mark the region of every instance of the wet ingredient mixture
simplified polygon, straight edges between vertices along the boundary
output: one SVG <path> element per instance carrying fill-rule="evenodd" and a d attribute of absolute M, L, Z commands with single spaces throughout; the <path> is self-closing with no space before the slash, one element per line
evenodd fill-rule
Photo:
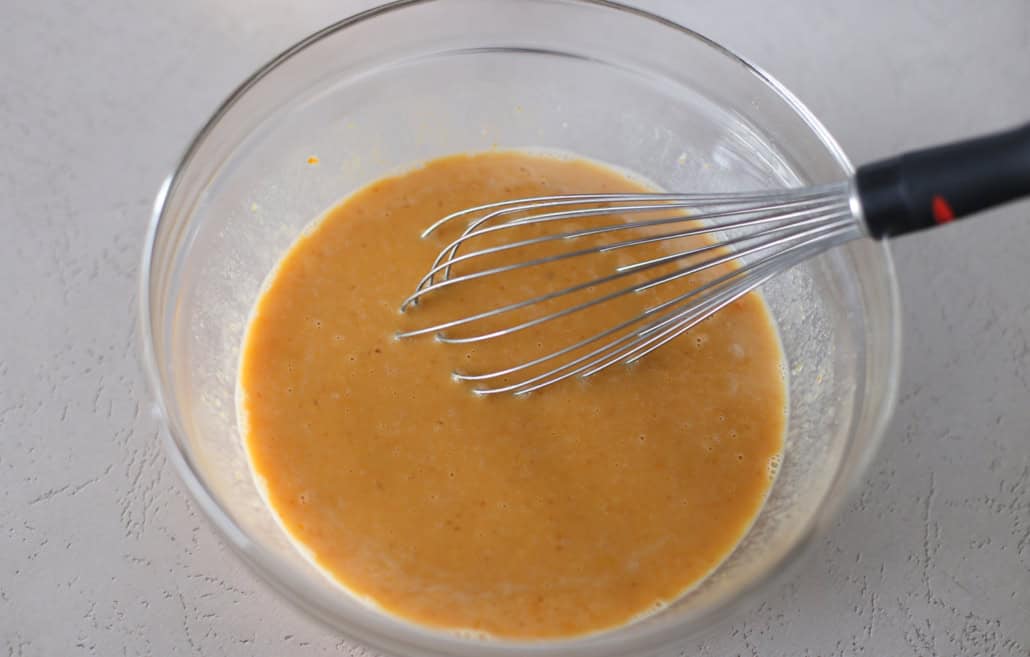
<path fill-rule="evenodd" d="M 631 367 L 616 366 L 586 381 L 570 380 L 526 396 L 475 396 L 469 384 L 452 381 L 450 371 L 498 369 L 621 321 L 648 304 L 647 295 L 634 295 L 572 319 L 477 346 L 443 345 L 430 338 L 395 341 L 395 332 L 472 307 L 490 307 L 507 294 L 519 299 L 537 290 L 608 273 L 621 259 L 657 257 L 675 246 L 655 244 L 601 258 L 569 259 L 560 268 L 523 270 L 504 279 L 431 299 L 402 316 L 397 310 L 440 250 L 464 228 L 456 225 L 424 241 L 418 234 L 438 217 L 469 206 L 518 197 L 560 193 L 650 190 L 619 172 L 588 161 L 511 151 L 445 157 L 363 188 L 326 214 L 290 248 L 257 302 L 245 341 L 240 372 L 240 419 L 253 471 L 284 527 L 322 569 L 343 586 L 389 613 L 422 625 L 522 639 L 578 635 L 618 626 L 673 600 L 705 578 L 732 550 L 761 510 L 783 442 L 785 395 L 778 338 L 762 298 L 751 294 Z"/>

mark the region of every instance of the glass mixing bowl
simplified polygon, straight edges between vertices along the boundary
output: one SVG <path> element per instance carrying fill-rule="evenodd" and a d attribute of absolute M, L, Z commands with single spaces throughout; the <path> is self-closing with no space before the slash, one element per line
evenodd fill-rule
<path fill-rule="evenodd" d="M 671 191 L 712 191 L 783 187 L 845 179 L 853 170 L 837 144 L 801 103 L 763 71 L 697 33 L 642 11 L 592 0 L 415 0 L 391 4 L 342 21 L 306 39 L 269 63 L 234 92 L 197 136 L 158 196 L 143 261 L 140 299 L 145 356 L 171 460 L 205 513 L 244 560 L 286 597 L 339 632 L 391 653 L 410 655 L 625 655 L 646 653 L 696 631 L 764 588 L 830 526 L 849 490 L 858 482 L 882 434 L 893 403 L 899 368 L 899 333 L 896 285 L 887 249 L 868 239 L 834 250 L 766 284 L 764 292 L 778 323 L 788 365 L 789 419 L 784 457 L 767 503 L 745 539 L 709 580 L 657 614 L 601 634 L 555 641 L 519 642 L 470 638 L 419 627 L 381 613 L 352 597 L 310 565 L 286 537 L 254 486 L 237 427 L 235 400 L 238 361 L 244 328 L 263 281 L 286 249 L 315 217 L 364 183 L 420 161 L 448 153 L 504 147 L 559 148 L 636 171 Z"/>

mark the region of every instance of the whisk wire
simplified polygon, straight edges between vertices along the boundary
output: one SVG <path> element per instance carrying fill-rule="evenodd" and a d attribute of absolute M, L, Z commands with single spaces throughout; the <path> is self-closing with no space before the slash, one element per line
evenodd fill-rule
<path fill-rule="evenodd" d="M 671 201 L 681 201 L 690 203 L 692 207 L 700 207 L 705 204 L 722 204 L 759 201 L 770 199 L 818 197 L 838 192 L 845 183 L 831 183 L 802 189 L 751 192 L 697 193 L 624 193 L 568 194 L 519 198 L 479 205 L 448 214 L 430 225 L 421 235 L 424 239 L 444 225 L 460 218 L 479 215 L 499 210 L 522 207 L 523 210 L 516 209 L 511 211 L 520 212 L 528 208 L 549 207 L 587 203 L 602 202 L 610 203 L 648 201 L 656 202 Z"/>
<path fill-rule="evenodd" d="M 508 327 L 490 332 L 457 338 L 441 335 L 436 336 L 441 342 L 453 344 L 477 342 L 506 335 L 533 327 L 635 292 L 639 292 L 686 277 L 784 243 L 792 239 L 827 230 L 835 225 L 831 221 L 850 218 L 850 214 L 833 214 L 820 225 L 801 229 L 785 235 L 768 238 L 742 250 L 721 255 L 658 277 L 645 283 L 631 285 L 597 298 Z M 473 323 L 612 282 L 621 278 L 669 263 L 665 258 L 655 260 L 632 270 L 617 270 L 612 274 L 520 301 L 500 306 L 469 316 L 398 334 L 397 338 L 405 338 L 428 333 L 440 333 L 445 330 Z M 675 259 L 684 259 L 693 255 L 720 248 L 734 242 L 724 241 L 677 254 Z M 771 231 L 752 234 L 739 240 L 752 240 L 768 236 Z"/>
<path fill-rule="evenodd" d="M 680 303 L 740 274 L 748 268 L 753 268 L 759 263 L 754 263 L 715 279 L 707 284 L 648 309 L 631 319 L 550 354 L 511 368 L 480 375 L 470 376 L 456 373 L 456 378 L 463 380 L 484 380 L 501 377 L 542 363 L 583 347 L 591 343 L 604 338 L 643 320 L 652 315 Z M 633 338 L 635 334 L 629 334 L 578 358 L 552 371 L 560 371 L 578 364 Z M 529 381 L 545 377 L 550 373 L 545 373 Z M 652 324 L 648 326 L 657 326 L 660 324 Z M 645 329 L 635 335 L 640 335 Z"/>
<path fill-rule="evenodd" d="M 611 243 L 477 271 L 452 277 L 421 287 L 435 274 L 453 264 L 503 250 L 561 239 L 570 239 L 599 233 L 598 229 L 570 232 L 513 243 L 469 253 L 446 260 L 432 268 L 420 281 L 418 290 L 402 303 L 402 311 L 431 291 L 468 281 L 539 265 L 549 264 L 566 259 L 599 253 L 609 253 L 619 249 L 640 246 L 657 242 L 703 235 L 720 231 L 735 230 L 763 223 L 769 220 L 752 220 L 719 224 Z M 785 214 L 781 219 L 800 218 L 792 225 L 803 225 L 824 219 L 821 213 L 809 219 L 799 219 L 815 213 L 810 209 Z M 696 222 L 709 217 L 691 215 L 686 217 L 649 222 L 640 222 L 634 225 L 638 228 L 643 225 L 654 226 L 669 223 Z M 758 233 L 727 240 L 724 244 L 734 243 L 759 236 Z M 617 268 L 621 270 L 639 269 L 650 260 Z M 771 227 L 768 232 L 788 229 L 790 225 Z M 666 262 L 679 259 L 681 255 L 664 257 Z M 625 223 L 613 227 L 625 230 Z"/>
<path fill-rule="evenodd" d="M 829 235 L 830 240 L 824 240 L 823 236 L 814 238 L 780 253 L 778 257 L 770 256 L 767 267 L 767 273 L 757 274 L 724 297 L 718 299 L 713 297 L 711 305 L 699 304 L 691 309 L 693 317 L 678 323 L 673 331 L 665 332 L 654 341 L 649 343 L 646 348 L 633 354 L 623 354 L 603 367 L 599 367 L 583 374 L 584 378 L 595 374 L 611 364 L 621 361 L 627 364 L 632 364 L 695 326 L 723 308 L 763 285 L 779 273 L 786 262 L 793 266 L 836 244 L 838 240 L 847 241 L 854 238 L 853 234 L 849 235 L 851 227 L 845 227 Z M 789 253 L 797 249 L 797 256 L 788 259 L 784 256 Z M 805 247 L 816 246 L 816 250 L 806 250 Z M 650 331 L 641 331 L 644 335 Z"/>
<path fill-rule="evenodd" d="M 484 373 L 454 372 L 456 380 L 481 383 L 507 379 L 502 385 L 489 384 L 475 389 L 476 394 L 527 393 L 575 376 L 589 378 L 617 363 L 632 364 L 754 290 L 782 271 L 820 252 L 863 235 L 860 222 L 855 216 L 848 182 L 805 189 L 737 194 L 577 194 L 536 197 L 486 204 L 447 215 L 430 226 L 422 235 L 427 236 L 450 221 L 471 219 L 459 237 L 443 247 L 413 293 L 401 304 L 404 311 L 430 293 L 479 279 L 574 258 L 672 240 L 717 234 L 725 237 L 680 251 L 614 267 L 612 273 L 528 298 L 397 334 L 399 338 L 435 333 L 439 341 L 454 344 L 475 343 L 512 334 L 583 311 L 628 294 L 641 292 L 724 265 L 733 269 L 648 308 L 630 318 L 540 356 Z M 450 336 L 445 332 L 594 288 L 665 265 L 675 269 L 554 311 L 472 335 Z M 453 267 L 483 257 L 554 242 L 570 241 L 629 230 L 642 230 L 682 223 L 689 224 L 679 229 L 610 242 L 519 261 L 453 273 Z M 458 253 L 473 240 L 523 227 L 617 216 L 623 221 L 548 233 L 524 239 L 492 244 L 464 253 Z M 676 215 L 627 221 L 625 215 L 676 211 Z"/>
<path fill-rule="evenodd" d="M 446 260 L 457 262 L 457 252 L 469 240 L 500 231 L 536 224 L 590 217 L 631 214 L 645 212 L 693 209 L 706 204 L 698 201 L 678 201 L 662 199 L 659 205 L 654 202 L 645 205 L 592 208 L 551 212 L 513 220 L 498 225 L 481 228 L 483 224 L 508 213 L 526 213 L 549 204 L 527 204 L 494 211 L 470 223 L 461 236 L 442 249 L 432 267 L 427 280 L 420 281 L 417 290 L 433 283 L 440 264 Z M 503 244 L 477 253 L 484 255 L 554 240 L 586 236 L 621 230 L 649 227 L 689 221 L 710 221 L 717 218 L 755 214 L 761 212 L 783 211 L 808 206 L 819 207 L 820 200 L 806 197 L 782 199 L 778 197 L 766 199 L 762 205 L 750 205 L 740 208 L 731 208 L 640 222 L 622 222 L 603 227 L 586 229 Z M 745 225 L 785 219 L 790 217 L 766 218 L 741 223 Z M 451 266 L 442 267 L 445 280 L 450 277 Z M 721 229 L 714 226 L 706 231 L 713 232 Z M 727 201 L 713 205 L 727 206 Z M 569 205 L 566 201 L 557 205 Z"/>
<path fill-rule="evenodd" d="M 697 303 L 661 316 L 641 329 L 624 335 L 564 364 L 525 380 L 501 387 L 475 389 L 476 394 L 486 395 L 507 392 L 523 394 L 577 375 L 587 378 L 618 362 L 634 362 L 685 332 L 713 314 L 766 282 L 779 271 L 779 257 L 797 251 L 798 255 L 788 262 L 799 262 L 811 256 L 813 244 L 821 252 L 823 236 L 816 236 L 786 249 L 780 254 L 769 256 L 741 267 L 617 326 L 532 362 L 483 375 L 456 375 L 461 380 L 486 380 L 501 377 L 542 363 L 583 347 L 641 321 L 657 310 L 677 305 L 742 278 L 747 284 L 714 292 Z M 840 226 L 830 236 L 829 245 L 851 238 L 852 226 Z"/>
<path fill-rule="evenodd" d="M 697 223 L 741 213 L 737 212 L 711 212 L 629 223 L 623 223 L 542 236 L 494 246 L 457 256 L 452 252 L 454 247 L 471 238 L 481 236 L 485 231 L 469 234 L 444 247 L 426 275 L 419 281 L 415 292 L 402 303 L 401 310 L 405 310 L 427 293 L 453 284 L 526 267 L 547 264 L 560 260 L 589 254 L 610 252 L 618 249 L 639 246 L 655 242 L 736 230 L 774 222 L 782 222 L 814 215 L 814 219 L 820 219 L 827 211 L 848 209 L 845 201 L 834 206 L 808 207 L 772 217 L 760 217 L 723 223 L 712 223 L 691 229 L 608 244 L 485 270 L 454 277 L 449 276 L 451 265 L 504 251 L 560 240 L 567 240 L 623 230 L 647 228 L 684 222 Z M 526 224 L 512 223 L 490 228 L 497 230 Z M 444 281 L 434 282 L 435 274 L 444 271 Z M 605 215 L 615 214 L 612 208 L 603 208 Z M 448 251 L 452 251 L 451 255 L 445 256 Z"/>

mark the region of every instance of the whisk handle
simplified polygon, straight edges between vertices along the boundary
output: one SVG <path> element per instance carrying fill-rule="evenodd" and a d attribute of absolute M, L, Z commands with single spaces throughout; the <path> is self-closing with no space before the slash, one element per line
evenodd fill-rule
<path fill-rule="evenodd" d="M 857 193 L 870 234 L 877 238 L 891 237 L 943 224 L 1000 204 L 1030 195 L 1030 123 L 1015 129 L 968 140 L 912 152 L 859 167 L 855 177 Z"/>

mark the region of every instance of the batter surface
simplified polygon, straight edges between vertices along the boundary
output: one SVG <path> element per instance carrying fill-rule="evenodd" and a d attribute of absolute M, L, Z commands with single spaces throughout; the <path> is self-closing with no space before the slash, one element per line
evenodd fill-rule
<path fill-rule="evenodd" d="M 452 295 L 439 294 L 402 316 L 397 310 L 437 254 L 464 226 L 455 225 L 424 241 L 417 235 L 438 217 L 469 206 L 517 197 L 559 193 L 649 190 L 620 173 L 590 162 L 517 152 L 449 156 L 364 188 L 330 211 L 289 250 L 258 301 L 246 337 L 240 370 L 240 417 L 253 470 L 284 527 L 335 580 L 388 612 L 420 624 L 522 639 L 567 636 L 611 628 L 673 600 L 702 579 L 726 557 L 754 521 L 772 482 L 770 463 L 782 450 L 785 398 L 778 339 L 762 299 L 751 294 L 631 367 L 616 366 L 587 381 L 569 380 L 525 397 L 472 395 L 470 384 L 452 381 L 450 371 L 499 368 L 616 323 L 649 304 L 647 295 L 633 295 L 582 316 L 472 348 L 424 339 L 394 340 L 393 334 L 470 307 L 485 308 L 570 281 L 611 273 L 613 263 L 668 254 L 669 244 L 655 244 L 601 258 L 571 258 L 558 267 L 529 270 Z"/>

